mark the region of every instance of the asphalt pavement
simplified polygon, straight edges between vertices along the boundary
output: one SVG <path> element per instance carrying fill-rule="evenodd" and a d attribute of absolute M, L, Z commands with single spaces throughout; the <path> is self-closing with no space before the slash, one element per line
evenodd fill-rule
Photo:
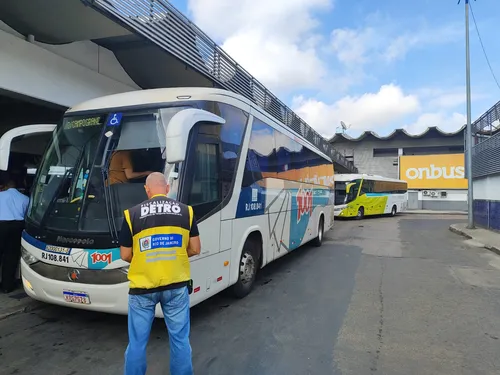
<path fill-rule="evenodd" d="M 321 248 L 305 246 L 261 270 L 254 292 L 243 300 L 236 300 L 221 294 L 192 309 L 192 348 L 196 374 L 286 375 L 367 374 L 500 374 L 500 257 L 449 231 L 450 224 L 465 221 L 463 216 L 443 215 L 399 215 L 394 218 L 378 218 L 359 221 L 338 221 Z M 45 305 L 35 310 L 17 313 L 0 320 L 0 374 L 33 374 L 56 375 L 94 374 L 122 374 L 124 352 L 127 342 L 126 317 Z M 168 374 L 168 335 L 161 319 L 154 322 L 148 350 L 148 374 Z"/>

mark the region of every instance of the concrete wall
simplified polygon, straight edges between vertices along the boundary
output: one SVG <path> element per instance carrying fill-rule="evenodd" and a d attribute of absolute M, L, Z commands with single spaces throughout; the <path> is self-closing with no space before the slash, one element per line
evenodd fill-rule
<path fill-rule="evenodd" d="M 443 189 L 439 190 L 435 190 L 437 196 L 423 195 L 424 190 L 409 190 L 409 209 L 418 209 L 442 211 L 467 211 L 467 190 L 447 190 Z M 447 193 L 445 197 L 441 197 L 440 193 L 444 191 Z M 433 190 L 426 190 L 430 192 Z"/>
<path fill-rule="evenodd" d="M 477 226 L 500 231 L 500 175 L 494 175 L 486 177 L 473 180 L 474 202 L 473 213 L 474 211 L 474 220 Z"/>
<path fill-rule="evenodd" d="M 424 147 L 455 146 L 463 146 L 463 134 L 457 136 L 434 138 L 412 139 L 396 137 L 393 139 L 385 141 L 381 140 L 377 140 L 372 137 L 364 139 L 360 141 L 345 141 L 343 140 L 334 142 L 333 145 L 338 151 L 347 156 L 353 156 L 354 163 L 361 173 L 377 174 L 392 178 L 398 178 L 398 156 L 378 157 L 373 157 L 373 150 L 383 148 L 399 148 Z M 428 154 L 434 154 L 439 153 L 439 151 L 433 150 Z"/>
<path fill-rule="evenodd" d="M 9 91 L 67 107 L 95 97 L 140 89 L 127 75 L 111 52 L 88 41 L 55 46 L 28 42 L 21 36 L 4 24 L 0 22 L 0 89 Z"/>
<path fill-rule="evenodd" d="M 423 196 L 423 191 L 419 191 L 419 198 L 422 202 L 422 209 L 429 210 L 467 211 L 467 190 L 438 190 L 438 194 L 437 197 L 427 196 Z M 447 192 L 447 196 L 442 198 L 439 193 L 443 191 Z"/>

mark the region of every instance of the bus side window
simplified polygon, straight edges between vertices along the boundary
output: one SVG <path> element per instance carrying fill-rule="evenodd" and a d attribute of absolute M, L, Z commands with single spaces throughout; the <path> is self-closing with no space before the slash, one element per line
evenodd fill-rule
<path fill-rule="evenodd" d="M 193 165 L 192 163 L 193 170 L 188 173 L 192 176 L 190 186 L 187 203 L 192 206 L 197 219 L 200 220 L 220 204 L 221 200 L 220 167 L 219 162 L 220 158 L 219 149 L 219 144 L 215 143 L 197 143 Z"/>
<path fill-rule="evenodd" d="M 373 181 L 363 180 L 363 181 L 359 195 L 361 196 L 368 193 L 372 193 L 374 189 L 373 188 Z"/>
<path fill-rule="evenodd" d="M 248 119 L 248 114 L 240 109 L 224 103 L 218 103 L 220 114 L 227 122 L 220 128 L 220 138 L 222 151 L 221 166 L 221 172 L 220 177 L 222 189 L 222 199 L 224 199 L 231 193 L 236 173 L 237 162 L 241 151 L 241 146 Z"/>

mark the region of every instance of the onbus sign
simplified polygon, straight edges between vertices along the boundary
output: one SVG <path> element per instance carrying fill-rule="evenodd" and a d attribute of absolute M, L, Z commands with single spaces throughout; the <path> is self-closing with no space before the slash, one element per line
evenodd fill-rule
<path fill-rule="evenodd" d="M 464 176 L 465 169 L 464 166 L 464 154 L 441 154 L 437 155 L 400 156 L 399 161 L 400 179 L 407 181 L 409 189 L 467 189 L 467 180 Z"/>

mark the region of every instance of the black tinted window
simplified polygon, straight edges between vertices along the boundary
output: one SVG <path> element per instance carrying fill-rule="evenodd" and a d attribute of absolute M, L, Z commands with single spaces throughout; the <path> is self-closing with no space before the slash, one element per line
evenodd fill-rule
<path fill-rule="evenodd" d="M 219 156 L 218 145 L 214 143 L 199 143 L 196 147 L 194 167 L 192 172 L 193 174 L 188 201 L 192 206 L 197 218 L 202 218 L 218 205 L 221 199 L 219 172 Z"/>
<path fill-rule="evenodd" d="M 302 181 L 316 184 L 333 186 L 333 167 L 331 162 L 323 158 L 307 147 L 303 145 L 291 137 L 275 129 L 258 119 L 254 118 L 242 186 L 246 187 L 259 180 L 268 177 L 274 177 L 287 180 L 296 181 Z"/>
<path fill-rule="evenodd" d="M 369 180 L 363 180 L 362 185 L 360 191 L 360 195 L 367 194 L 365 193 L 370 193 L 374 192 L 374 187 L 373 189 L 374 182 Z"/>
<path fill-rule="evenodd" d="M 276 172 L 278 164 L 274 141 L 274 129 L 256 118 L 253 119 L 252 131 L 250 139 L 245 167 L 245 171 L 242 184 L 243 188 L 249 186 L 255 182 L 264 178 L 263 174 Z"/>
<path fill-rule="evenodd" d="M 248 116 L 244 111 L 227 104 L 219 103 L 220 116 L 226 120 L 226 123 L 220 127 L 220 136 L 222 152 L 221 165 L 221 172 L 220 176 L 222 188 L 222 200 L 231 192 L 231 187 L 235 177 L 238 158 L 240 154 L 243 137 L 246 127 Z"/>

